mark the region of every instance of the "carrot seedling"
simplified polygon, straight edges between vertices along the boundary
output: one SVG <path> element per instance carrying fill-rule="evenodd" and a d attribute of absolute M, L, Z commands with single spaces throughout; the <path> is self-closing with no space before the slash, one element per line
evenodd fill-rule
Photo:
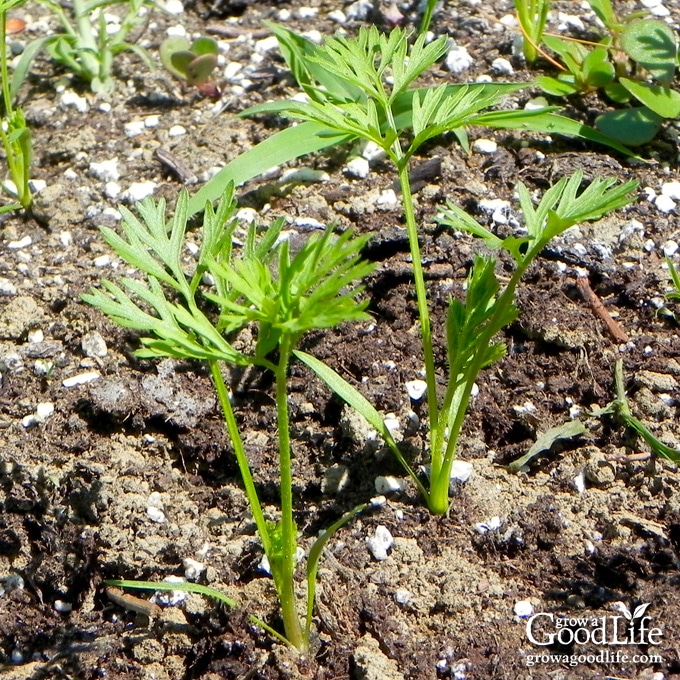
<path fill-rule="evenodd" d="M 304 653 L 309 647 L 311 615 L 303 623 L 298 614 L 295 580 L 298 534 L 295 518 L 288 405 L 288 369 L 296 346 L 305 332 L 368 319 L 361 281 L 374 267 L 359 256 L 369 236 L 355 237 L 350 230 L 339 235 L 330 228 L 312 235 L 294 256 L 282 234 L 280 220 L 260 234 L 251 225 L 242 248 L 233 246 L 235 199 L 232 185 L 216 210 L 206 204 L 201 246 L 194 265 L 188 270 L 183 258 L 188 215 L 188 193 L 181 192 L 169 230 L 164 201 L 147 200 L 138 205 L 139 218 L 123 208 L 123 235 L 102 227 L 103 236 L 119 257 L 142 273 L 142 278 L 122 278 L 119 283 L 107 282 L 83 297 L 121 326 L 140 331 L 142 347 L 136 354 L 142 358 L 172 357 L 205 361 L 209 367 L 261 543 L 270 565 L 284 624 L 284 639 Z M 275 378 L 279 465 L 280 507 L 277 518 L 265 518 L 222 370 L 224 363 L 270 370 Z M 312 547 L 307 561 L 308 593 L 307 612 L 312 612 L 314 592 L 313 584 L 322 548 L 330 535 L 366 506 L 359 506 L 339 519 Z M 247 326 L 253 328 L 257 340 L 250 354 L 236 350 L 230 339 Z M 206 273 L 213 285 L 203 284 Z"/>

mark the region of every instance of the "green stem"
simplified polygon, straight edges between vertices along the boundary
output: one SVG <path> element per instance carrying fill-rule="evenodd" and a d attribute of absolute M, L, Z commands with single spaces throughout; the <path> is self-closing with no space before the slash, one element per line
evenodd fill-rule
<path fill-rule="evenodd" d="M 402 155 L 401 149 L 395 146 L 393 150 L 397 167 L 411 255 L 422 341 L 426 374 L 428 410 L 431 439 L 431 467 L 433 472 L 438 471 L 441 465 L 441 448 L 434 440 L 439 438 L 439 414 L 436 387 L 436 375 L 428 303 L 420 250 L 417 227 L 408 170 L 408 162 Z"/>
<path fill-rule="evenodd" d="M 227 429 L 233 447 L 248 500 L 265 554 L 270 555 L 272 548 L 270 536 L 248 463 L 246 455 L 224 381 L 217 361 L 210 361 L 210 368 Z"/>
<path fill-rule="evenodd" d="M 83 78 L 90 82 L 96 77 L 100 77 L 100 61 L 98 56 L 102 53 L 93 34 L 90 16 L 85 3 L 81 0 L 73 0 L 73 12 L 76 18 L 77 36 L 77 43 L 75 48 L 81 67 Z"/>
<path fill-rule="evenodd" d="M 277 420 L 279 446 L 282 552 L 278 569 L 274 570 L 286 635 L 291 644 L 303 653 L 308 650 L 308 639 L 304 635 L 297 609 L 294 578 L 296 562 L 297 542 L 297 530 L 293 514 L 292 468 L 289 426 L 287 383 L 288 367 L 292 350 L 291 337 L 283 335 L 279 347 L 279 361 L 275 370 L 276 386 Z"/>

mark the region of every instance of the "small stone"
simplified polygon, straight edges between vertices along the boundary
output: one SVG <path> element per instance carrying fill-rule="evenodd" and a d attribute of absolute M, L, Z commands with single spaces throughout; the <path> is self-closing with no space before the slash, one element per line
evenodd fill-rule
<path fill-rule="evenodd" d="M 346 14 L 348 19 L 354 21 L 365 21 L 370 16 L 373 11 L 373 3 L 369 0 L 358 0 L 347 7 Z"/>
<path fill-rule="evenodd" d="M 405 385 L 407 393 L 410 399 L 414 401 L 418 401 L 423 398 L 427 391 L 427 383 L 423 380 L 416 379 L 418 380 L 407 381 Z"/>
<path fill-rule="evenodd" d="M 105 184 L 104 191 L 105 196 L 109 198 L 113 199 L 117 198 L 120 194 L 122 189 L 119 183 L 114 181 L 110 181 Z"/>
<path fill-rule="evenodd" d="M 310 168 L 306 168 L 292 168 L 283 172 L 280 179 L 282 183 L 286 182 L 297 183 L 311 183 L 326 182 L 330 181 L 330 175 L 324 171 L 320 171 Z"/>
<path fill-rule="evenodd" d="M 412 599 L 412 595 L 409 590 L 403 589 L 397 589 L 394 594 L 394 598 L 396 603 L 403 606 L 409 604 Z"/>
<path fill-rule="evenodd" d="M 374 142 L 368 141 L 361 147 L 361 156 L 372 163 L 382 160 L 386 157 L 386 152 L 378 145 Z"/>
<path fill-rule="evenodd" d="M 482 138 L 483 139 L 478 139 L 473 143 L 472 147 L 475 152 L 484 154 L 489 155 L 496 153 L 498 145 L 496 141 Z"/>
<path fill-rule="evenodd" d="M 650 9 L 650 13 L 654 16 L 662 18 L 668 17 L 670 15 L 670 11 L 664 4 L 660 4 Z"/>
<path fill-rule="evenodd" d="M 487 521 L 476 524 L 474 527 L 478 534 L 485 535 L 490 532 L 497 531 L 501 527 L 502 523 L 500 516 L 493 516 Z"/>
<path fill-rule="evenodd" d="M 144 123 L 146 128 L 155 128 L 159 126 L 160 120 L 160 115 L 152 115 L 145 118 Z"/>
<path fill-rule="evenodd" d="M 452 465 L 450 478 L 452 482 L 465 483 L 471 478 L 473 472 L 473 468 L 472 464 L 466 461 L 458 460 L 454 460 Z"/>
<path fill-rule="evenodd" d="M 527 600 L 515 602 L 514 608 L 514 612 L 517 617 L 522 618 L 528 618 L 532 616 L 534 612 L 534 608 L 531 602 Z"/>
<path fill-rule="evenodd" d="M 672 240 L 668 240 L 663 244 L 662 249 L 663 254 L 667 257 L 673 257 L 676 253 L 680 247 L 676 241 Z"/>
<path fill-rule="evenodd" d="M 85 356 L 92 358 L 102 358 L 106 356 L 108 352 L 106 342 L 100 333 L 95 330 L 84 335 L 81 341 L 81 347 Z"/>
<path fill-rule="evenodd" d="M 118 168 L 118 158 L 114 158 L 104 161 L 91 163 L 89 169 L 91 174 L 98 179 L 105 182 L 116 181 L 120 178 L 120 172 Z"/>
<path fill-rule="evenodd" d="M 132 138 L 140 135 L 144 132 L 145 128 L 145 124 L 143 120 L 135 120 L 124 124 L 124 130 L 125 134 L 128 138 Z"/>
<path fill-rule="evenodd" d="M 89 102 L 83 97 L 81 97 L 73 91 L 66 91 L 61 95 L 60 104 L 63 108 L 76 108 L 77 111 L 81 113 L 86 113 L 89 109 Z"/>
<path fill-rule="evenodd" d="M 387 551 L 391 548 L 394 542 L 394 539 L 389 530 L 383 525 L 377 525 L 374 536 L 366 538 L 366 544 L 369 551 L 376 561 L 383 561 L 387 559 L 388 555 Z"/>
<path fill-rule="evenodd" d="M 393 476 L 378 476 L 375 480 L 375 489 L 380 494 L 387 494 L 401 492 L 406 488 L 406 484 L 404 480 Z"/>
<path fill-rule="evenodd" d="M 150 180 L 145 180 L 147 181 L 138 182 L 131 184 L 129 188 L 123 193 L 123 198 L 131 202 L 135 202 L 140 201 L 152 195 L 157 187 L 156 183 Z"/>
<path fill-rule="evenodd" d="M 395 191 L 392 189 L 386 189 L 381 192 L 375 201 L 375 205 L 380 208 L 387 210 L 391 210 L 397 208 L 399 204 Z"/>
<path fill-rule="evenodd" d="M 668 196 L 661 194 L 654 199 L 654 203 L 658 210 L 664 213 L 668 213 L 674 210 L 676 206 L 676 204 L 674 200 Z"/>
<path fill-rule="evenodd" d="M 393 436 L 396 436 L 400 432 L 401 428 L 401 424 L 396 414 L 392 413 L 387 413 L 384 418 L 384 423 L 386 427 Z"/>
<path fill-rule="evenodd" d="M 678 389 L 678 383 L 672 375 L 643 370 L 638 372 L 635 376 L 635 381 L 637 385 L 646 387 L 655 392 L 669 393 Z"/>
<path fill-rule="evenodd" d="M 28 183 L 30 189 L 33 194 L 37 194 L 43 191 L 47 186 L 46 181 L 39 179 L 30 179 Z"/>
<path fill-rule="evenodd" d="M 27 235 L 16 241 L 11 241 L 7 244 L 7 248 L 13 250 L 17 250 L 22 249 L 31 245 L 33 241 L 32 240 L 31 236 Z"/>
<path fill-rule="evenodd" d="M 465 47 L 455 45 L 450 48 L 445 60 L 445 67 L 452 73 L 459 74 L 467 70 L 473 65 L 474 61 Z"/>
<path fill-rule="evenodd" d="M 67 602 L 60 600 L 55 600 L 54 604 L 54 608 L 57 612 L 62 614 L 69 613 L 73 610 L 73 603 Z"/>
<path fill-rule="evenodd" d="M 65 379 L 62 381 L 62 385 L 67 388 L 69 388 L 89 383 L 99 379 L 101 376 L 98 371 L 90 371 L 84 373 L 78 374 Z"/>
<path fill-rule="evenodd" d="M 168 137 L 177 137 L 185 135 L 187 132 L 186 128 L 181 125 L 173 125 L 168 131 Z"/>
<path fill-rule="evenodd" d="M 55 410 L 54 404 L 50 402 L 40 402 L 36 408 L 36 418 L 41 422 L 43 422 L 53 414 Z"/>
<path fill-rule="evenodd" d="M 680 200 L 680 181 L 671 181 L 663 184 L 661 190 L 661 194 L 677 201 Z"/>
<path fill-rule="evenodd" d="M 185 578 L 189 581 L 193 581 L 197 580 L 206 569 L 206 566 L 202 563 L 195 560 L 191 558 L 186 558 L 183 560 L 183 564 L 185 571 Z"/>
<path fill-rule="evenodd" d="M 182 0 L 167 0 L 163 5 L 163 7 L 168 13 L 176 16 L 182 14 L 184 11 L 184 6 Z"/>
<path fill-rule="evenodd" d="M 255 42 L 254 49 L 257 54 L 265 55 L 269 52 L 278 48 L 278 39 L 274 36 L 269 36 L 265 38 Z"/>
<path fill-rule="evenodd" d="M 110 255 L 106 254 L 105 255 L 99 256 L 93 260 L 94 267 L 101 268 L 108 266 L 111 262 L 111 258 Z"/>
<path fill-rule="evenodd" d="M 5 278 L 0 278 L 0 295 L 10 296 L 12 295 L 16 295 L 17 289 L 15 285 L 9 280 Z"/>
<path fill-rule="evenodd" d="M 164 512 L 160 508 L 152 506 L 148 506 L 146 511 L 149 518 L 154 522 L 160 524 L 165 523 L 166 519 Z"/>
<path fill-rule="evenodd" d="M 311 19 L 315 18 L 318 14 L 318 8 L 312 7 L 303 6 L 303 7 L 298 8 L 297 13 L 298 18 L 303 19 Z"/>
<path fill-rule="evenodd" d="M 345 174 L 362 179 L 366 178 L 370 172 L 370 164 L 364 157 L 355 157 L 348 162 L 344 170 Z"/>
<path fill-rule="evenodd" d="M 339 9 L 335 9 L 327 14 L 328 19 L 336 23 L 340 24 L 344 24 L 347 22 L 347 18 L 344 12 Z"/>
<path fill-rule="evenodd" d="M 514 71 L 513 67 L 509 60 L 500 57 L 493 60 L 491 67 L 494 71 L 500 75 L 507 76 L 512 75 Z"/>

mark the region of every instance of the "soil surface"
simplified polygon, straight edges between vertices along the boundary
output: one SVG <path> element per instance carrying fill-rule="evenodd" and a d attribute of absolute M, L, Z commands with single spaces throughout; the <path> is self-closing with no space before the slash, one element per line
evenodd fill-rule
<path fill-rule="evenodd" d="M 518 179 L 538 193 L 571 171 L 640 181 L 639 199 L 630 208 L 570 232 L 546 251 L 520 287 L 518 320 L 507 332 L 508 356 L 482 374 L 458 455 L 474 467 L 470 480 L 455 487 L 448 517 L 430 516 L 411 485 L 341 530 L 330 542 L 320 568 L 314 654 L 302 660 L 249 623 L 246 612 L 280 628 L 272 582 L 259 568 L 261 553 L 207 371 L 200 365 L 172 361 L 142 362 L 133 357 L 137 339 L 79 300 L 104 277 L 114 279 L 126 269 L 103 242 L 97 227 L 118 225 L 120 204 L 130 203 L 141 182 L 172 205 L 185 180 L 205 181 L 210 172 L 286 124 L 278 119 L 246 121 L 234 115 L 249 105 L 296 94 L 284 64 L 261 22 L 267 18 L 322 35 L 395 20 L 394 6 L 345 6 L 324 2 L 264 5 L 248 1 L 195 2 L 177 16 L 154 10 L 140 40 L 154 58 L 167 30 L 216 36 L 223 52 L 217 101 L 126 54 L 117 60 L 117 90 L 108 102 L 95 99 L 78 83 L 69 84 L 48 60 L 38 59 L 21 98 L 35 138 L 34 177 L 46 181 L 32 217 L 5 215 L 0 228 L 0 658 L 2 678 L 151 680 L 320 678 L 358 680 L 640 678 L 680 678 L 680 476 L 675 465 L 657 458 L 640 459 L 647 446 L 614 421 L 589 415 L 614 399 L 613 366 L 622 358 L 633 412 L 664 442 L 679 449 L 680 345 L 663 254 L 675 252 L 680 235 L 677 209 L 662 213 L 653 198 L 677 175 L 677 132 L 672 126 L 642 150 L 645 164 L 578 141 L 472 129 L 470 137 L 496 140 L 496 152 L 466 154 L 447 138 L 415 160 L 426 167 L 416 199 L 440 368 L 445 369 L 444 316 L 450 295 L 459 295 L 478 242 L 434 225 L 435 208 L 450 198 L 481 220 L 504 230 L 518 214 L 513 195 Z M 308 336 L 303 347 L 347 377 L 384 413 L 394 413 L 415 466 L 426 463 L 422 404 L 409 398 L 404 383 L 421 378 L 423 369 L 407 240 L 398 204 L 378 200 L 396 179 L 389 166 L 377 161 L 366 178 L 348 176 L 345 165 L 355 150 L 344 148 L 296 163 L 328 173 L 322 182 L 284 186 L 275 173 L 241 188 L 241 202 L 269 219 L 283 216 L 300 231 L 311 219 L 373 234 L 365 255 L 378 265 L 367 286 L 373 322 Z M 395 460 L 371 443 L 371 432 L 301 364 L 292 365 L 290 385 L 298 520 L 303 546 L 350 508 L 374 495 L 378 475 L 405 476 Z M 432 28 L 466 48 L 474 61 L 458 76 L 439 66 L 431 77 L 438 82 L 464 82 L 488 73 L 496 80 L 527 81 L 532 77 L 512 50 L 518 36 L 510 1 L 443 3 Z M 276 500 L 276 431 L 271 375 L 251 372 L 233 379 L 235 407 L 263 501 L 273 516 Z M 225 591 L 244 606 L 235 613 L 195 595 L 140 615 L 106 596 L 105 578 L 157 580 L 199 569 L 199 581 Z M 518 475 L 505 466 L 525 453 L 541 433 L 579 416 L 588 434 L 548 451 Z M 661 629 L 655 644 L 640 643 L 641 615 L 633 618 L 631 641 L 615 646 L 572 640 L 599 620 L 628 632 L 629 614 L 645 603 L 647 626 Z M 26 6 L 27 33 L 13 38 L 24 44 L 54 25 L 39 6 Z M 584 276 L 623 336 L 615 338 L 576 284 Z M 382 524 L 395 538 L 387 559 L 376 561 L 365 542 Z M 592 14 L 572 3 L 557 3 L 551 25 L 557 31 L 575 11 L 591 30 Z M 570 102 L 567 113 L 591 124 L 602 101 Z M 182 178 L 158 158 L 160 149 L 180 162 Z M 500 76 L 491 66 L 498 57 L 509 60 L 514 72 Z M 522 91 L 504 104 L 522 107 L 535 92 Z M 483 207 L 489 198 L 511 202 L 496 213 Z M 416 25 L 413 8 L 401 7 L 402 25 Z M 533 611 L 537 617 L 530 640 L 526 624 Z M 554 644 L 539 645 L 564 628 Z M 669 3 L 671 23 L 680 12 Z"/>

